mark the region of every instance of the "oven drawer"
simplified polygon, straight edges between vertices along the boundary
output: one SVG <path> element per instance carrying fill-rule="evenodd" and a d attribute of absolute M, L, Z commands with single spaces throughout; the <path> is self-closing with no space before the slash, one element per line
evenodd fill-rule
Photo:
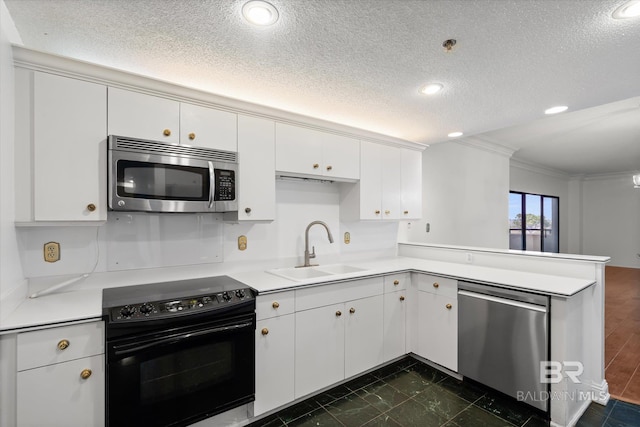
<path fill-rule="evenodd" d="M 284 315 L 294 313 L 294 307 L 295 295 L 294 291 L 287 291 L 264 295 L 259 295 L 256 299 L 256 314 L 257 320 L 261 320 L 269 318 L 278 317 Z"/>
<path fill-rule="evenodd" d="M 104 354 L 104 325 L 102 321 L 78 324 L 28 332 L 18 333 L 17 344 L 17 370 L 20 371 L 100 354 Z"/>

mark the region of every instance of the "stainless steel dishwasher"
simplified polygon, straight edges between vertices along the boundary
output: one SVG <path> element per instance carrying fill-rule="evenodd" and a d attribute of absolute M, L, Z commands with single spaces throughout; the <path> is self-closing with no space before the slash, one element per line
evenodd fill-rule
<path fill-rule="evenodd" d="M 465 376 L 516 398 L 544 411 L 548 410 L 548 385 L 540 381 L 540 362 L 549 360 L 549 297 L 479 284 L 460 281 L 458 285 L 458 319 L 459 373 Z"/>

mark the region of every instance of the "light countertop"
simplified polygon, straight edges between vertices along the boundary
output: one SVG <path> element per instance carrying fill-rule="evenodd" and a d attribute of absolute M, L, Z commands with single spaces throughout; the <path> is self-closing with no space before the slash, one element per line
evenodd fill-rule
<path fill-rule="evenodd" d="M 251 271 L 235 271 L 227 274 L 231 277 L 242 282 L 255 289 L 261 294 L 290 290 L 303 287 L 315 286 L 366 277 L 375 276 L 407 271 L 418 272 L 495 285 L 563 298 L 570 297 L 594 284 L 594 280 L 558 276 L 473 265 L 405 257 L 387 257 L 366 261 L 353 261 L 345 264 L 362 269 L 362 271 L 343 274 L 335 274 L 303 280 L 291 280 L 261 270 Z M 100 318 L 102 314 L 102 288 L 80 288 L 62 291 L 33 299 L 25 298 L 14 311 L 4 318 L 0 327 L 0 333 L 7 333 L 54 324 Z"/>

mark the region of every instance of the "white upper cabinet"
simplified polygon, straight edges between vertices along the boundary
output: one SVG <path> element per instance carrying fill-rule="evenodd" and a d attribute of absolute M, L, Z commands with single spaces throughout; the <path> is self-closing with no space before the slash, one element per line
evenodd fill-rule
<path fill-rule="evenodd" d="M 107 216 L 105 175 L 106 171 L 106 86 L 44 73 L 20 70 L 16 75 L 16 98 L 20 98 L 16 105 L 16 159 L 22 166 L 16 168 L 16 219 L 17 223 L 48 222 L 82 222 L 105 221 Z M 33 142 L 30 148 L 29 139 Z"/>
<path fill-rule="evenodd" d="M 158 141 L 177 143 L 237 152 L 237 114 L 173 100 L 112 87 L 108 88 L 108 134 Z"/>
<path fill-rule="evenodd" d="M 117 88 L 109 87 L 108 92 L 108 134 L 151 140 L 178 143 L 180 138 L 180 103 L 176 101 Z"/>
<path fill-rule="evenodd" d="M 238 194 L 238 205 L 237 220 L 242 221 L 270 221 L 275 219 L 275 140 L 275 122 L 265 119 L 240 115 L 238 119 L 238 153 L 239 163 Z"/>
<path fill-rule="evenodd" d="M 238 136 L 238 118 L 237 114 L 228 112 L 186 103 L 180 103 L 180 143 L 201 147 L 205 147 L 234 152 L 238 150 L 237 142 Z"/>
<path fill-rule="evenodd" d="M 361 141 L 360 181 L 355 185 L 345 184 L 341 190 L 341 219 L 346 221 L 361 220 L 394 220 L 419 218 L 421 216 L 422 194 L 421 152 L 408 149 L 389 146 L 370 142 Z"/>
<path fill-rule="evenodd" d="M 317 177 L 342 181 L 356 181 L 360 177 L 359 140 L 329 133 L 281 123 L 276 123 L 276 172 L 297 176 L 310 177 Z"/>
<path fill-rule="evenodd" d="M 401 219 L 418 219 L 422 217 L 422 151 L 407 149 L 403 148 L 401 151 Z"/>

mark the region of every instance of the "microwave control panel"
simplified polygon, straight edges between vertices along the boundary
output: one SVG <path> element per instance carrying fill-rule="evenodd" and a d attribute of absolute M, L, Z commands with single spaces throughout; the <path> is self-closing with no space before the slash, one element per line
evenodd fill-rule
<path fill-rule="evenodd" d="M 235 178 L 235 171 L 231 170 L 221 169 L 215 169 L 215 194 L 214 201 L 232 201 L 236 199 Z"/>

